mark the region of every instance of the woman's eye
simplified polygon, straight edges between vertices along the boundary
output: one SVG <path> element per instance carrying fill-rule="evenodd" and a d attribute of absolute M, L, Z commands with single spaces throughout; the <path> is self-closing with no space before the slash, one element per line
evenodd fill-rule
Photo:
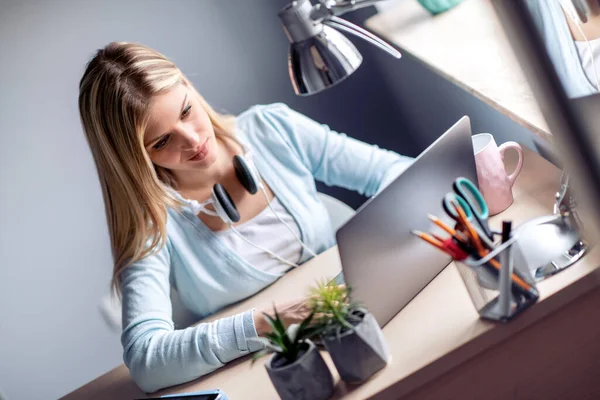
<path fill-rule="evenodd" d="M 153 149 L 159 150 L 166 146 L 170 137 L 170 134 L 167 134 L 153 146 Z"/>
<path fill-rule="evenodd" d="M 184 118 L 188 116 L 191 111 L 191 107 L 192 108 L 191 104 L 187 104 L 189 105 L 185 107 L 181 114 L 182 118 Z"/>

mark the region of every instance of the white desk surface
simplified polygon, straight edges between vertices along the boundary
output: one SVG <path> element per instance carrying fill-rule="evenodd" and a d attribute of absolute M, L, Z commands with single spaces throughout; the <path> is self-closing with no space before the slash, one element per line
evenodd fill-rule
<path fill-rule="evenodd" d="M 490 0 L 466 0 L 454 8 L 440 15 L 432 16 L 415 0 L 404 0 L 393 8 L 382 12 L 372 17 L 366 22 L 366 26 L 375 33 L 411 54 L 440 75 L 462 88 L 544 139 L 551 141 L 550 131 L 495 13 Z"/>
<path fill-rule="evenodd" d="M 507 325 L 498 325 L 479 319 L 455 266 L 452 264 L 444 270 L 420 293 L 383 329 L 392 354 L 392 363 L 371 379 L 360 386 L 347 386 L 334 374 L 337 384 L 334 398 L 365 399 L 394 384 L 394 397 L 399 397 L 438 378 L 445 373 L 501 342 L 509 339 L 578 296 L 600 284 L 599 274 L 594 273 L 600 259 L 600 251 L 594 250 L 579 262 L 557 275 L 538 284 L 541 300 Z M 511 219 L 517 224 L 534 217 L 551 213 L 554 193 L 559 181 L 559 170 L 530 150 L 525 149 L 525 161 L 523 169 L 514 186 L 515 201 L 509 209 L 490 221 L 492 226 L 500 227 L 502 219 Z M 263 365 L 264 358 L 251 367 L 249 357 L 232 362 L 216 372 L 192 382 L 160 391 L 161 395 L 182 392 L 219 388 L 225 391 L 232 400 L 254 398 L 277 398 Z M 222 311 L 209 319 L 215 319 L 255 307 L 271 306 L 272 302 L 296 299 L 306 294 L 307 288 L 320 279 L 334 277 L 341 268 L 337 248 L 333 248 L 298 269 L 287 274 L 276 283 L 248 300 Z M 131 399 L 144 395 L 132 381 L 125 366 L 121 365 L 65 397 L 65 399 Z M 324 353 L 325 360 L 335 372 L 328 355 Z M 560 290 L 571 285 L 571 290 Z"/>

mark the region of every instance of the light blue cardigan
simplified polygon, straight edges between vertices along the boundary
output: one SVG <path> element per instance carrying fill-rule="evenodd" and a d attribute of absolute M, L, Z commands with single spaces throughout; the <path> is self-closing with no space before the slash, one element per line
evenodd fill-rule
<path fill-rule="evenodd" d="M 257 337 L 253 319 L 253 310 L 215 321 L 176 331 L 171 316 L 170 287 L 176 287 L 185 305 L 201 319 L 254 294 L 281 277 L 253 267 L 232 251 L 186 206 L 181 213 L 169 208 L 167 225 L 168 237 L 167 244 L 155 254 L 139 261 L 124 269 L 122 277 L 123 311 L 123 330 L 121 339 L 124 351 L 124 360 L 132 377 L 141 389 L 148 392 L 192 380 L 209 373 L 234 359 L 260 349 L 260 345 L 248 339 Z M 326 209 L 318 199 L 314 180 L 355 190 L 370 197 L 410 165 L 412 159 L 364 143 L 332 131 L 282 104 L 255 106 L 237 117 L 237 133 L 253 150 L 255 163 L 263 178 L 298 224 L 302 238 L 308 247 L 319 253 L 333 246 L 335 241 Z M 311 256 L 304 251 L 300 262 L 304 262 Z"/>
<path fill-rule="evenodd" d="M 526 0 L 526 4 L 538 31 L 543 39 L 547 52 L 562 83 L 568 97 L 573 98 L 581 97 L 593 94 L 597 92 L 585 73 L 576 47 L 564 14 L 558 0 Z"/>

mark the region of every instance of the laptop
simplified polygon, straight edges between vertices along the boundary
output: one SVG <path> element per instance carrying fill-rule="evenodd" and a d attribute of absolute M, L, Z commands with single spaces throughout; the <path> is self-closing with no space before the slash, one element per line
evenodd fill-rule
<path fill-rule="evenodd" d="M 335 281 L 345 281 L 352 289 L 352 298 L 362 304 L 371 312 L 382 328 L 451 262 L 450 257 L 411 234 L 410 230 L 435 231 L 433 223 L 428 219 L 428 214 L 432 214 L 447 222 L 451 221 L 443 211 L 441 203 L 443 196 L 452 189 L 452 183 L 458 176 L 466 177 L 477 185 L 477 177 L 471 137 L 470 119 L 465 115 L 416 158 L 413 164 L 384 189 L 365 203 L 350 220 L 337 231 L 336 235 L 342 266 L 342 273 Z"/>

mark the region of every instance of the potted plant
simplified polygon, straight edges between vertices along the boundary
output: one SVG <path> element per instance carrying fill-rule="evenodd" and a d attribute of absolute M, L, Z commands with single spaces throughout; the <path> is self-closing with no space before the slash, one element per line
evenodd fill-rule
<path fill-rule="evenodd" d="M 382 331 L 374 317 L 362 306 L 350 299 L 350 288 L 344 285 L 329 285 L 321 283 L 311 289 L 311 304 L 314 315 L 314 328 L 320 335 L 342 379 L 349 383 L 361 383 L 386 366 L 390 358 L 390 354 Z"/>
<path fill-rule="evenodd" d="M 279 395 L 283 400 L 292 399 L 320 400 L 329 398 L 333 392 L 333 379 L 330 371 L 319 352 L 316 346 L 309 338 L 315 334 L 314 327 L 310 325 L 313 318 L 312 314 L 299 324 L 291 324 L 287 329 L 274 307 L 274 318 L 267 314 L 263 314 L 273 331 L 257 339 L 264 344 L 265 348 L 254 355 L 253 362 L 262 356 L 270 353 L 274 353 L 265 366 L 272 382 Z"/>

